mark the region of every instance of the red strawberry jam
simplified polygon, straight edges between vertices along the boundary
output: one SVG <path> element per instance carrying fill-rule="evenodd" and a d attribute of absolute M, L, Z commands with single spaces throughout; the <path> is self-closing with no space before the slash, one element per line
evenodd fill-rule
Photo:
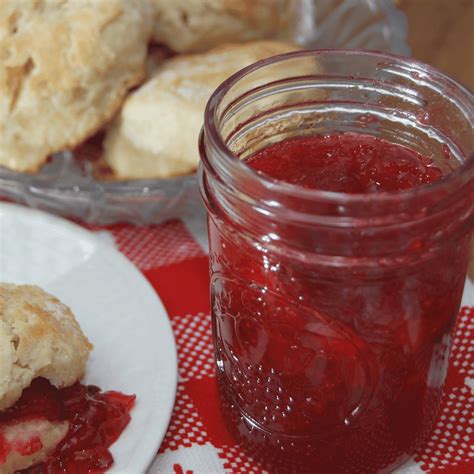
<path fill-rule="evenodd" d="M 79 383 L 65 389 L 57 389 L 44 379 L 40 378 L 34 380 L 29 388 L 25 389 L 19 401 L 12 407 L 0 414 L 0 428 L 4 425 L 33 420 L 47 420 L 51 422 L 69 422 L 69 427 L 66 435 L 46 461 L 22 471 L 31 474 L 39 474 L 104 472 L 113 465 L 113 458 L 108 448 L 117 440 L 130 421 L 130 413 L 135 401 L 135 395 L 129 396 L 114 391 L 102 392 L 95 386 L 85 386 Z M 42 448 L 41 440 L 33 437 L 19 452 L 24 456 L 33 454 Z M 0 439 L 0 462 L 13 447 L 18 451 L 18 446 L 8 446 L 5 439 Z"/>
<path fill-rule="evenodd" d="M 325 233 L 317 228 L 313 233 L 302 226 L 284 227 L 279 221 L 269 222 L 267 243 L 247 237 L 247 230 L 219 215 L 209 220 L 212 307 L 219 383 L 228 426 L 240 442 L 271 472 L 360 473 L 387 471 L 411 455 L 429 433 L 436 417 L 446 373 L 452 330 L 463 289 L 467 257 L 467 240 L 447 245 L 432 256 L 423 257 L 424 242 L 419 240 L 405 251 L 400 251 L 390 265 L 383 258 L 378 265 L 364 265 L 364 253 L 355 246 L 344 254 L 354 260 L 353 264 L 338 265 L 338 254 L 314 258 Z M 306 188 L 345 193 L 369 193 L 394 192 L 432 183 L 443 178 L 443 173 L 429 158 L 409 149 L 375 137 L 349 133 L 321 136 L 299 136 L 271 145 L 246 159 L 248 166 L 268 177 Z M 313 259 L 289 252 L 279 242 L 282 236 L 294 246 L 305 239 L 305 250 L 311 242 Z M 391 228 L 386 242 L 398 236 L 401 249 L 408 239 L 401 229 Z M 359 229 L 347 230 L 341 238 L 352 232 L 351 243 L 360 239 Z M 338 233 L 333 231 L 334 246 L 338 244 Z"/>
<path fill-rule="evenodd" d="M 442 178 L 443 172 L 429 159 L 412 150 L 376 137 L 346 133 L 332 135 L 295 137 L 273 145 L 264 149 L 247 159 L 249 166 L 276 179 L 307 188 L 348 193 L 369 193 L 387 191 L 398 191 L 434 182 Z"/>

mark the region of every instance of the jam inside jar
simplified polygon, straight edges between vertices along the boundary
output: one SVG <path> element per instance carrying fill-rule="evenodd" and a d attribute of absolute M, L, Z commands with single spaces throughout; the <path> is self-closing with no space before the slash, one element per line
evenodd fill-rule
<path fill-rule="evenodd" d="M 388 472 L 412 456 L 428 436 L 437 416 L 448 364 L 452 332 L 462 296 L 468 261 L 468 246 L 473 227 L 474 177 L 472 95 L 449 78 L 420 63 L 380 53 L 325 50 L 293 53 L 262 61 L 235 75 L 218 88 L 208 104 L 201 141 L 200 187 L 208 212 L 213 332 L 222 413 L 232 434 L 270 472 Z"/>

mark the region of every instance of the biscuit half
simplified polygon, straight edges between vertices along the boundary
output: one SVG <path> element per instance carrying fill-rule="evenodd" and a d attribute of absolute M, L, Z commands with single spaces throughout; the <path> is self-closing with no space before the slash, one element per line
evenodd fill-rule
<path fill-rule="evenodd" d="M 152 37 L 156 42 L 165 44 L 177 52 L 192 52 L 203 51 L 223 43 L 231 41 L 237 42 L 280 37 L 289 28 L 294 7 L 295 0 L 150 0 L 154 10 L 154 20 Z"/>
<path fill-rule="evenodd" d="M 9 474 L 26 469 L 34 465 L 45 461 L 51 453 L 53 453 L 57 446 L 65 437 L 69 429 L 69 423 L 65 421 L 51 422 L 44 419 L 35 419 L 27 421 L 21 421 L 0 426 L 0 435 L 12 448 L 7 454 L 5 459 L 0 459 L 0 474 Z M 24 451 L 21 448 L 29 445 L 37 446 L 38 450 L 30 449 L 25 451 L 35 451 L 28 454 L 20 451 Z"/>
<path fill-rule="evenodd" d="M 48 379 L 54 386 L 60 388 L 72 385 L 83 377 L 92 345 L 82 332 L 70 309 L 56 298 L 35 286 L 0 283 L 0 411 L 12 406 L 20 397 L 24 389 L 29 386 L 34 378 L 41 377 Z"/>
<path fill-rule="evenodd" d="M 119 115 L 109 127 L 104 144 L 104 161 L 112 170 L 116 179 L 166 178 L 194 172 L 199 162 L 198 138 L 203 122 L 206 103 L 217 86 L 232 74 L 260 59 L 298 49 L 298 47 L 290 43 L 273 41 L 260 41 L 240 44 L 228 44 L 217 47 L 205 53 L 178 56 L 167 61 L 157 70 L 155 76 L 128 97 Z"/>

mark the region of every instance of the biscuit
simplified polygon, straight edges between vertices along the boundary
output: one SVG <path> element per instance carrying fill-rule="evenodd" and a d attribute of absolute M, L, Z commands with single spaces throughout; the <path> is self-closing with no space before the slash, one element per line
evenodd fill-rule
<path fill-rule="evenodd" d="M 120 107 L 128 90 L 144 80 L 147 44 L 151 27 L 150 4 L 141 0 L 0 0 L 0 165 L 22 172 L 36 172 L 50 154 L 76 145 L 91 135 L 111 119 Z"/>
<path fill-rule="evenodd" d="M 186 174 L 195 170 L 199 162 L 198 137 L 203 122 L 206 103 L 216 87 L 228 77 L 242 68 L 258 60 L 274 55 L 298 49 L 294 44 L 272 41 L 260 41 L 241 44 L 228 44 L 217 47 L 205 53 L 179 56 L 166 61 L 157 71 L 155 76 L 128 97 L 119 115 L 109 127 L 104 143 L 104 160 L 118 179 L 163 178 Z"/>
<path fill-rule="evenodd" d="M 70 424 L 66 421 L 51 422 L 44 419 L 34 419 L 0 426 L 0 438 L 3 438 L 12 450 L 7 450 L 6 457 L 2 460 L 0 457 L 0 474 L 9 474 L 26 469 L 34 465 L 45 461 L 48 457 L 67 434 Z M 26 446 L 38 447 L 37 451 L 30 448 L 25 450 Z"/>
<path fill-rule="evenodd" d="M 190 52 L 203 51 L 222 43 L 231 41 L 236 42 L 279 37 L 289 26 L 294 0 L 150 0 L 155 12 L 152 37 L 156 42 L 165 44 L 177 52 Z"/>
<path fill-rule="evenodd" d="M 28 387 L 34 378 L 41 377 L 48 379 L 54 386 L 60 388 L 72 385 L 83 376 L 92 345 L 82 332 L 70 309 L 56 298 L 36 286 L 0 284 L 0 410 L 4 410 L 14 404 L 20 397 L 24 388 Z"/>

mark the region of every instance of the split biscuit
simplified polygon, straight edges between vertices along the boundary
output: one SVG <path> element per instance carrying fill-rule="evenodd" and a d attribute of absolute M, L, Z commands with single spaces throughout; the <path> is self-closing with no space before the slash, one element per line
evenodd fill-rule
<path fill-rule="evenodd" d="M 192 173 L 199 163 L 198 136 L 203 123 L 205 106 L 209 98 L 218 85 L 235 72 L 261 59 L 298 49 L 295 45 L 286 42 L 268 41 L 259 41 L 240 44 L 228 44 L 217 47 L 205 53 L 179 56 L 166 61 L 157 71 L 155 76 L 128 97 L 119 115 L 109 127 L 104 143 L 104 163 L 112 169 L 115 179 L 127 179 L 165 178 Z"/>
<path fill-rule="evenodd" d="M 83 377 L 92 346 L 81 330 L 70 309 L 56 298 L 35 286 L 0 283 L 0 411 L 12 406 L 20 397 L 24 389 L 28 387 L 34 378 L 43 377 L 59 388 L 70 386 Z"/>

